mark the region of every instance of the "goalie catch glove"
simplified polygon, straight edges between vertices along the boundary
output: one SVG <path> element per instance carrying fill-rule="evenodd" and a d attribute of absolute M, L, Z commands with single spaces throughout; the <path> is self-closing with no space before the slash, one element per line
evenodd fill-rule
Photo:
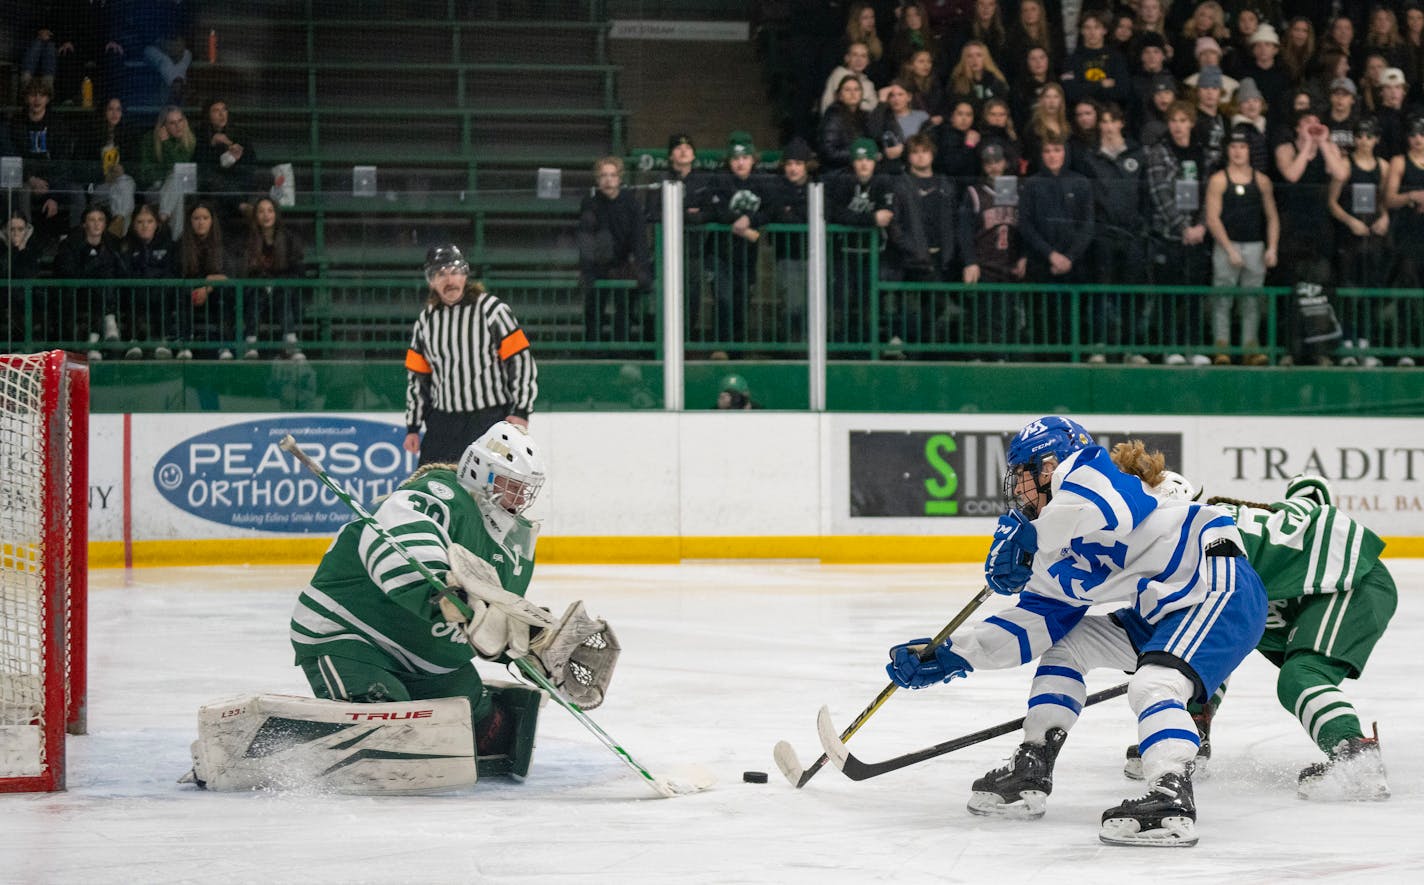
<path fill-rule="evenodd" d="M 497 570 L 489 563 L 465 547 L 454 545 L 449 551 L 451 565 L 449 593 L 441 596 L 438 603 L 442 615 L 447 621 L 459 625 L 480 658 L 494 661 L 505 655 L 512 659 L 527 656 L 530 651 L 531 628 L 547 630 L 556 623 L 548 611 L 503 588 Z M 450 592 L 459 597 L 473 612 L 467 617 L 449 597 Z"/>
<path fill-rule="evenodd" d="M 621 649 L 615 634 L 605 621 L 588 616 L 581 600 L 570 605 L 556 626 L 538 633 L 533 639 L 531 652 L 553 682 L 572 702 L 585 709 L 594 709 L 602 703 L 613 674 Z"/>

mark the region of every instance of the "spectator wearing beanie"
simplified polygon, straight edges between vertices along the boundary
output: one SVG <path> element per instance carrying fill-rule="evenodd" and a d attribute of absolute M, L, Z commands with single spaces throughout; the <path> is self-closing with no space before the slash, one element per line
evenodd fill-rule
<path fill-rule="evenodd" d="M 1253 169 L 1270 174 L 1272 167 L 1267 137 L 1266 104 L 1253 79 L 1248 77 L 1242 81 L 1237 93 L 1237 102 L 1238 112 L 1232 116 L 1230 123 L 1233 130 L 1242 127 L 1247 127 L 1246 136 L 1250 145 L 1251 165 Z"/>
<path fill-rule="evenodd" d="M 805 339 L 806 278 L 805 234 L 798 232 L 775 232 L 770 234 L 775 263 L 775 279 L 779 297 L 784 310 L 784 340 L 800 341 Z M 772 224 L 805 225 L 808 221 L 808 207 L 807 190 L 813 170 L 815 156 L 808 143 L 798 136 L 790 140 L 782 150 L 780 173 L 769 186 L 770 193 L 766 216 Z"/>
<path fill-rule="evenodd" d="M 1196 46 L 1196 56 L 1199 67 L 1198 72 L 1190 75 L 1184 81 L 1189 87 L 1197 88 L 1201 71 L 1211 66 L 1221 70 L 1222 49 L 1217 40 L 1211 37 L 1203 37 L 1198 39 Z M 1221 78 L 1221 87 L 1220 103 L 1225 104 L 1230 103 L 1240 82 L 1222 73 Z"/>
<path fill-rule="evenodd" d="M 1321 122 L 1325 124 L 1330 131 L 1330 138 L 1341 151 L 1342 156 L 1347 155 L 1353 148 L 1355 124 L 1359 116 L 1356 110 L 1358 97 L 1356 84 L 1348 78 L 1342 77 L 1331 81 L 1328 100 L 1329 105 Z"/>
<path fill-rule="evenodd" d="M 1169 107 L 1178 100 L 1176 82 L 1170 74 L 1165 72 L 1155 76 L 1152 80 L 1146 104 L 1143 109 L 1144 121 L 1139 128 L 1137 137 L 1145 149 L 1162 141 L 1166 136 L 1168 131 L 1166 113 Z"/>
<path fill-rule="evenodd" d="M 1268 23 L 1262 23 L 1249 40 L 1250 55 L 1244 58 L 1238 68 L 1239 79 L 1251 78 L 1263 99 L 1268 112 L 1273 110 L 1279 113 L 1284 107 L 1285 97 L 1292 84 L 1291 75 L 1279 60 L 1280 40 L 1274 27 Z"/>
<path fill-rule="evenodd" d="M 1134 41 L 1136 48 L 1129 59 L 1135 66 L 1131 79 L 1132 101 L 1126 107 L 1130 129 L 1134 132 L 1140 131 L 1141 126 L 1149 117 L 1147 110 L 1150 105 L 1153 82 L 1157 75 L 1166 72 L 1166 41 L 1160 34 L 1149 32 L 1141 35 Z"/>
<path fill-rule="evenodd" d="M 1221 167 L 1224 162 L 1224 154 L 1227 131 L 1227 122 L 1221 111 L 1222 77 L 1219 67 L 1207 66 L 1199 72 L 1196 88 L 1197 119 L 1194 137 L 1204 151 L 1205 171 L 1209 173 Z"/>

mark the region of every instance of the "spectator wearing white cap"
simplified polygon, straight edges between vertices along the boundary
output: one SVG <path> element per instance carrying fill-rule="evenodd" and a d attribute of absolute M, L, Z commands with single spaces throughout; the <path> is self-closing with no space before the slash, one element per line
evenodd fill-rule
<path fill-rule="evenodd" d="M 1399 155 L 1405 148 L 1404 126 L 1406 117 L 1406 97 L 1409 85 L 1403 70 L 1391 66 L 1382 72 L 1379 79 L 1379 101 L 1375 113 L 1380 125 L 1380 143 L 1376 154 L 1385 159 Z"/>
<path fill-rule="evenodd" d="M 1220 72 L 1223 55 L 1222 47 L 1216 39 L 1210 36 L 1198 38 L 1196 45 L 1196 56 L 1199 67 L 1198 72 L 1190 75 L 1183 81 L 1189 86 L 1195 89 L 1198 85 L 1201 71 L 1209 67 L 1216 67 Z M 1220 78 L 1221 86 L 1220 102 L 1224 104 L 1231 102 L 1236 91 L 1239 87 L 1239 81 L 1222 73 Z"/>
<path fill-rule="evenodd" d="M 1285 108 L 1284 99 L 1292 84 L 1291 75 L 1277 58 L 1280 51 L 1280 40 L 1274 27 L 1268 23 L 1262 23 L 1250 38 L 1250 57 L 1241 60 L 1237 72 L 1240 78 L 1253 80 L 1265 103 L 1267 112 L 1274 111 L 1278 113 Z"/>

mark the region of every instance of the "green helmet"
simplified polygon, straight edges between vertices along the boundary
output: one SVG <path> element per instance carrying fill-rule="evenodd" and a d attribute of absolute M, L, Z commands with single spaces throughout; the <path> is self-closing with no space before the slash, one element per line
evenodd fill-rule
<path fill-rule="evenodd" d="M 722 379 L 720 387 L 720 392 L 732 392 L 741 394 L 745 396 L 750 394 L 749 386 L 744 378 L 737 374 L 731 374 Z"/>
<path fill-rule="evenodd" d="M 1331 487 L 1323 477 L 1315 475 L 1301 474 L 1293 477 L 1289 480 L 1286 490 L 1286 498 L 1305 498 L 1315 501 L 1319 506 L 1331 505 L 1333 501 L 1333 493 Z"/>

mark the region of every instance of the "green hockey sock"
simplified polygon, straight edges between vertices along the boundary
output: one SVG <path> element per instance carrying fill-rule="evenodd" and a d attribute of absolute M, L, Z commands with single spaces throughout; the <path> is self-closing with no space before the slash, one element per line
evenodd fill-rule
<path fill-rule="evenodd" d="M 1279 702 L 1298 719 L 1316 744 L 1328 754 L 1341 740 L 1363 735 L 1358 717 L 1351 703 L 1338 686 L 1348 672 L 1348 667 L 1317 655 L 1295 655 L 1284 663 L 1278 678 L 1277 691 Z"/>

